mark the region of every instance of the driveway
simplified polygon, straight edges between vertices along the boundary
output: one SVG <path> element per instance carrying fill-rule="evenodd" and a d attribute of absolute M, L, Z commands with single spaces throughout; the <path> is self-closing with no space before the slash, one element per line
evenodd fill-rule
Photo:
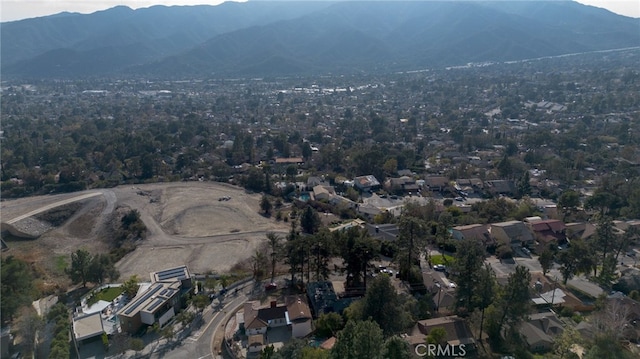
<path fill-rule="evenodd" d="M 537 256 L 529 257 L 515 257 L 513 258 L 501 260 L 493 256 L 486 259 L 485 262 L 491 265 L 498 278 L 503 278 L 508 277 L 511 273 L 515 272 L 516 266 L 523 266 L 527 268 L 531 272 L 542 272 L 542 269 L 538 260 Z"/>

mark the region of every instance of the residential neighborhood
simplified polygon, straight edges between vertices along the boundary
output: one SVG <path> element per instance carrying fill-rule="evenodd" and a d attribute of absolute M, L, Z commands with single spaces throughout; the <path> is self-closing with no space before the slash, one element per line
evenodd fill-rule
<path fill-rule="evenodd" d="M 640 78 L 637 49 L 509 63 L 476 64 L 418 72 L 307 78 L 170 79 L 114 78 L 60 81 L 2 81 L 2 146 L 2 358 L 19 355 L 54 358 L 415 358 L 634 358 L 640 356 L 640 121 Z"/>

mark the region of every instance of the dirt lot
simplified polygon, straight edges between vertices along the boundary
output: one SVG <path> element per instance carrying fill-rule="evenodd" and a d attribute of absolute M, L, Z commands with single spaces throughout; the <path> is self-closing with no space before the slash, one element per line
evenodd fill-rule
<path fill-rule="evenodd" d="M 81 247 L 95 253 L 108 250 L 109 238 L 105 238 L 104 226 L 117 207 L 137 209 L 148 230 L 147 238 L 139 243 L 138 248 L 116 264 L 123 279 L 135 274 L 142 278 L 148 278 L 149 272 L 183 264 L 187 264 L 194 273 L 202 273 L 210 271 L 227 272 L 233 265 L 250 257 L 264 240 L 268 231 L 287 233 L 288 225 L 258 214 L 260 194 L 247 194 L 243 189 L 224 184 L 204 182 L 185 182 L 128 186 L 88 191 L 82 193 L 39 197 L 1 202 L 2 223 L 44 206 L 91 192 L 99 192 L 103 195 L 82 200 L 78 210 L 60 225 L 35 240 L 23 240 L 5 236 L 10 249 L 2 254 L 25 258 L 53 276 L 60 277 L 71 252 Z"/>

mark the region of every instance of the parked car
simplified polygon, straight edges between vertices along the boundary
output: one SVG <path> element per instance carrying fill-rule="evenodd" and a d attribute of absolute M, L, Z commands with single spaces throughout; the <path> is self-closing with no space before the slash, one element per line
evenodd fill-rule
<path fill-rule="evenodd" d="M 265 290 L 270 291 L 268 290 L 273 290 L 277 289 L 277 284 L 273 282 L 270 283 L 266 285 L 265 286 Z"/>
<path fill-rule="evenodd" d="M 441 264 L 437 264 L 433 266 L 433 269 L 437 271 L 444 271 L 446 270 L 446 266 Z"/>
<path fill-rule="evenodd" d="M 382 273 L 392 276 L 394 275 L 394 271 L 390 269 L 385 269 L 381 270 L 381 272 Z"/>

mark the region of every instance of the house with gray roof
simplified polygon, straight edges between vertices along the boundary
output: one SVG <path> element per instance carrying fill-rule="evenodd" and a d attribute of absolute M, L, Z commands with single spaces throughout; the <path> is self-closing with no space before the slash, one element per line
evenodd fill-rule
<path fill-rule="evenodd" d="M 546 352 L 553 349 L 554 339 L 563 333 L 564 328 L 562 323 L 555 313 L 550 311 L 530 315 L 529 320 L 521 324 L 518 330 L 522 337 L 526 340 L 527 344 L 532 352 Z"/>
<path fill-rule="evenodd" d="M 354 178 L 354 187 L 363 192 L 371 191 L 379 189 L 381 185 L 379 181 L 372 175 L 367 175 Z"/>
<path fill-rule="evenodd" d="M 444 340 L 448 345 L 454 347 L 463 345 L 465 356 L 473 357 L 473 353 L 475 353 L 477 349 L 475 338 L 466 321 L 458 316 L 448 316 L 423 320 L 418 321 L 404 339 L 415 349 L 420 344 L 424 344 L 426 336 L 435 328 L 442 328 L 446 333 Z"/>
<path fill-rule="evenodd" d="M 491 180 L 489 181 L 485 181 L 484 186 L 485 190 L 490 193 L 494 195 L 511 195 L 515 194 L 516 187 L 514 182 L 510 180 Z"/>
<path fill-rule="evenodd" d="M 495 240 L 490 234 L 488 226 L 483 224 L 472 224 L 468 225 L 458 226 L 452 228 L 451 231 L 452 238 L 459 241 L 467 240 L 471 240 L 478 241 L 486 247 L 490 246 L 495 244 Z"/>
<path fill-rule="evenodd" d="M 530 246 L 534 244 L 534 239 L 533 234 L 523 221 L 512 220 L 510 221 L 490 224 L 489 230 L 492 237 L 497 241 L 509 244 L 513 246 L 523 246 L 525 245 Z"/>

